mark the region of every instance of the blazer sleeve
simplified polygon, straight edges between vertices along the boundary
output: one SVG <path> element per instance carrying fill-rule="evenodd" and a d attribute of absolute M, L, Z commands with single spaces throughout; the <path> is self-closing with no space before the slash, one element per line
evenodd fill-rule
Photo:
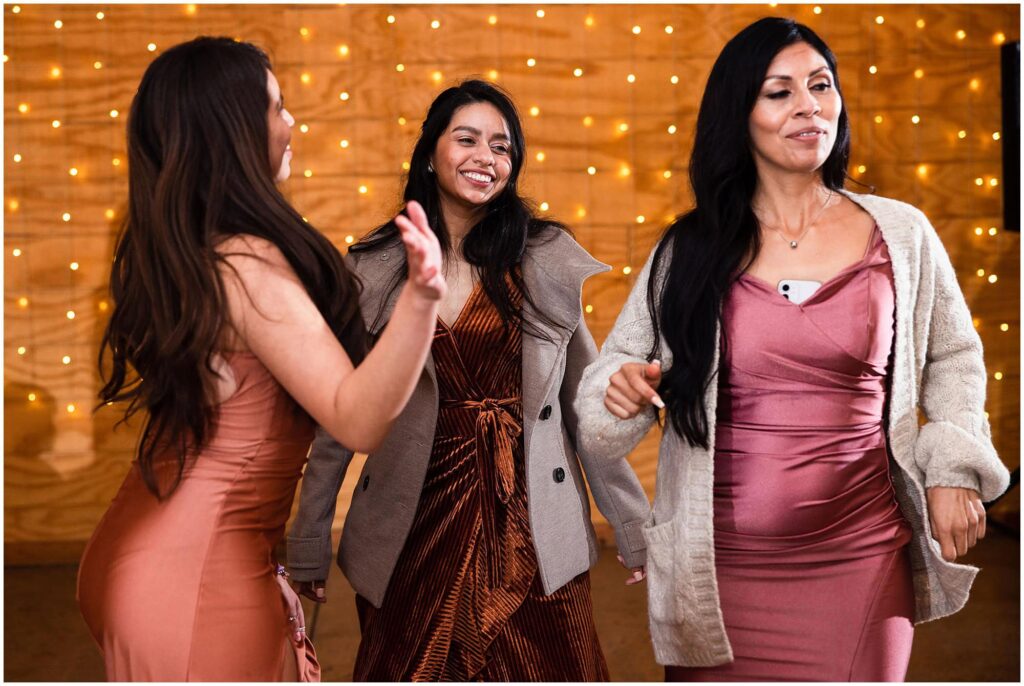
<path fill-rule="evenodd" d="M 647 307 L 647 285 L 650 277 L 654 250 L 639 275 L 623 307 L 596 360 L 587 367 L 583 373 L 574 403 L 578 426 L 578 444 L 580 451 L 593 459 L 615 460 L 624 457 L 642 440 L 656 420 L 656 410 L 651 406 L 629 420 L 619 419 L 604 407 L 604 397 L 610 378 L 624 363 L 633 362 L 645 363 L 654 341 L 654 334 Z M 671 354 L 662 342 L 659 352 L 663 370 L 671 366 Z M 670 251 L 666 250 L 663 265 L 670 261 Z"/>
<path fill-rule="evenodd" d="M 924 215 L 920 214 L 925 236 L 922 251 L 922 277 L 932 280 L 930 314 L 923 318 L 927 324 L 927 345 L 921 388 L 921 407 L 928 421 L 921 427 L 914 451 L 915 461 L 925 474 L 925 487 L 942 486 L 970 488 L 978 491 L 984 501 L 994 500 L 1008 487 L 1009 473 L 999 458 L 992 443 L 990 426 L 985 414 L 987 377 L 980 338 L 975 329 L 963 294 L 958 285 L 952 264 L 937 234 Z"/>
<path fill-rule="evenodd" d="M 293 579 L 300 582 L 325 581 L 329 575 L 332 558 L 331 528 L 337 504 L 337 496 L 354 453 L 338 443 L 323 427 L 318 427 L 302 479 L 299 508 L 286 540 L 288 568 Z"/>
<path fill-rule="evenodd" d="M 579 422 L 574 406 L 575 397 L 585 368 L 597 358 L 597 348 L 581 314 L 581 319 L 568 344 L 565 372 L 560 392 L 560 400 L 563 411 L 563 420 L 575 447 L 598 508 L 613 527 L 619 552 L 628 567 L 640 567 L 646 565 L 646 544 L 641 529 L 649 514 L 650 506 L 646 495 L 633 469 L 623 455 L 615 459 L 601 459 L 580 448 L 578 437 L 580 432 Z"/>

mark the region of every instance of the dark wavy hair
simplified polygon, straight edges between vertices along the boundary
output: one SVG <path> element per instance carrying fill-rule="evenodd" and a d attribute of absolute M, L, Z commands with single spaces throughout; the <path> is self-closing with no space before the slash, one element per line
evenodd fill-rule
<path fill-rule="evenodd" d="M 268 89 L 269 58 L 259 47 L 227 38 L 201 37 L 168 49 L 148 66 L 134 97 L 128 120 L 129 199 L 126 215 L 116 245 L 109 285 L 114 307 L 100 345 L 100 372 L 105 384 L 99 394 L 101 402 L 129 401 L 121 423 L 143 409 L 148 412 L 136 452 L 145 484 L 159 499 L 171 494 L 180 481 L 186 460 L 204 445 L 216 414 L 212 358 L 227 322 L 224 287 L 217 266 L 226 260 L 214 247 L 226 237 L 245 233 L 271 242 L 282 252 L 339 341 L 356 363 L 364 357 L 368 339 L 358 305 L 360 286 L 335 247 L 296 212 L 276 187 L 269 157 Z M 169 485 L 156 475 L 155 460 L 174 456 L 176 469 Z M 110 356 L 109 377 L 104 362 Z"/>
<path fill-rule="evenodd" d="M 784 48 L 795 43 L 807 43 L 825 58 L 834 79 L 834 88 L 841 93 L 835 56 L 822 39 L 808 27 L 785 18 L 764 18 L 746 27 L 726 44 L 713 66 L 701 102 L 688 173 L 695 200 L 694 207 L 671 223 L 655 252 L 647 288 L 649 312 L 656 338 L 648 359 L 655 359 L 662 336 L 672 355 L 672 365 L 664 373 L 659 391 L 673 428 L 693 446 L 709 447 L 707 418 L 703 398 L 712 379 L 715 337 L 724 295 L 738 275 L 756 259 L 761 246 L 758 223 L 751 205 L 758 179 L 749 136 L 749 119 L 772 59 Z M 850 130 L 845 101 L 838 122 L 834 146 L 820 171 L 825 187 L 840 191 L 847 176 L 850 142 Z M 662 265 L 669 253 L 669 264 Z"/>
<path fill-rule="evenodd" d="M 510 96 L 498 86 L 487 81 L 471 79 L 447 89 L 438 95 L 429 107 L 411 157 L 403 198 L 405 202 L 415 200 L 422 205 L 443 251 L 449 255 L 454 248 L 444 220 L 436 175 L 430 171 L 429 163 L 438 143 L 459 108 L 476 103 L 490 103 L 500 112 L 509 129 L 511 169 L 505 188 L 486 206 L 486 214 L 466 235 L 461 245 L 462 255 L 476 270 L 486 295 L 494 304 L 506 329 L 521 327 L 523 331 L 541 337 L 547 337 L 521 315 L 522 310 L 513 299 L 509 281 L 522 293 L 523 298 L 545 323 L 561 328 L 537 308 L 522 278 L 519 267 L 528 242 L 535 239 L 545 242 L 567 228 L 555 220 L 538 217 L 531 202 L 520 195 L 518 183 L 526 157 L 525 138 L 519 114 Z M 369 251 L 398 240 L 398 227 L 391 221 L 376 228 L 351 248 L 352 252 Z M 399 269 L 389 288 L 393 291 L 405 276 L 405 269 Z M 378 313 L 371 330 L 379 329 L 382 312 Z"/>

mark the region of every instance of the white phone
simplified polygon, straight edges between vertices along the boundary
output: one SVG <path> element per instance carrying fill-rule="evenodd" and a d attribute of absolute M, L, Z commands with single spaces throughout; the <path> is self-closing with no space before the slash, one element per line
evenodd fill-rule
<path fill-rule="evenodd" d="M 821 282 L 810 280 L 783 279 L 778 282 L 778 292 L 793 303 L 797 304 L 801 304 L 813 295 L 821 285 Z"/>

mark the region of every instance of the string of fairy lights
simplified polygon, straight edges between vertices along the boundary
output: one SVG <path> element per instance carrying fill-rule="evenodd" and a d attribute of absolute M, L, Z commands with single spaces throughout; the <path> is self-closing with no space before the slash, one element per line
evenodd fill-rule
<path fill-rule="evenodd" d="M 340 64 L 391 82 L 398 91 L 433 94 L 462 76 L 457 67 L 471 62 L 452 57 L 446 31 L 470 23 L 487 36 L 486 54 L 467 71 L 501 82 L 508 76 L 557 76 L 582 85 L 578 111 L 558 115 L 539 89 L 514 92 L 532 134 L 528 174 L 537 188 L 540 211 L 591 230 L 610 221 L 594 216 L 595 201 L 614 192 L 631 215 L 621 223 L 625 259 L 606 278 L 626 280 L 647 254 L 639 254 L 638 227 L 667 221 L 678 211 L 685 179 L 686 137 L 697 103 L 687 103 L 687 120 L 674 115 L 651 131 L 644 98 L 670 93 L 677 113 L 681 111 L 679 50 L 685 50 L 686 7 L 630 8 L 624 20 L 613 6 L 450 6 L 384 6 L 375 8 L 339 7 L 332 10 L 346 21 L 348 39 L 325 46 L 319 35 L 328 33 L 305 7 L 272 10 L 287 17 L 277 49 L 298 57 L 291 88 L 313 88 Z M 30 406 L 39 401 L 43 379 L 57 378 L 52 370 L 66 370 L 68 380 L 96 363 L 81 352 L 94 344 L 95 329 L 82 324 L 104 316 L 111 304 L 99 297 L 92 313 L 81 312 L 83 293 L 107 275 L 85 272 L 82 246 L 99 230 L 111 233 L 124 190 L 123 129 L 128 102 L 116 102 L 106 71 L 120 58 L 139 71 L 161 50 L 178 41 L 125 35 L 109 24 L 121 15 L 140 12 L 137 6 L 65 7 L 50 5 L 6 5 L 6 21 L 12 23 L 3 57 L 5 71 L 22 82 L 49 83 L 60 105 L 34 103 L 11 85 L 7 89 L 5 191 L 8 312 L 6 344 L 9 374 L 31 387 L 23 400 Z M 354 83 L 341 81 L 331 98 L 341 126 L 296 114 L 293 146 L 311 140 L 331 142 L 298 159 L 289 186 L 299 195 L 304 180 L 327 175 L 358 199 L 380 195 L 389 181 L 407 171 L 421 113 L 396 96 L 374 119 L 347 115 L 361 95 Z M 925 36 L 932 28 L 917 6 L 887 9 L 870 18 L 866 51 L 843 62 L 845 72 L 866 60 L 862 111 L 851 113 L 873 133 L 855 142 L 851 176 L 866 183 L 880 151 L 878 140 L 896 130 L 914 137 L 916 151 L 915 184 L 929 184 L 935 163 L 924 160 L 923 128 L 946 125 L 929 119 L 926 110 L 906 112 L 905 101 L 886 103 L 882 81 L 895 66 L 887 66 L 874 46 L 880 35 L 895 25 L 918 32 L 912 57 L 916 104 L 929 77 Z M 998 143 L 1002 132 L 978 128 L 974 97 L 997 86 L 972 75 L 958 87 L 968 89 L 967 106 L 958 129 L 947 131 L 951 148 L 964 149 L 970 176 L 962 190 L 974 199 L 1000 192 L 996 156 L 981 145 Z M 103 95 L 109 154 L 81 146 L 65 127 L 78 123 L 62 84 L 71 70 L 81 75 L 82 59 L 94 75 L 94 93 Z M 147 25 L 181 23 L 180 41 L 201 33 L 228 33 L 241 22 L 225 22 L 225 7 L 217 8 L 218 23 L 201 23 L 208 10 L 201 4 L 147 8 Z M 55 260 L 53 253 L 33 255 L 33 244 L 56 231 L 64 238 L 66 277 L 59 301 L 49 293 L 41 305 L 32 273 Z M 24 40 L 18 22 L 44 20 L 56 36 L 52 62 L 40 73 L 37 62 L 18 63 Z M 977 50 L 995 48 L 1007 41 L 1006 29 L 989 36 L 977 35 L 969 12 L 950 5 L 947 10 L 965 23 L 943 39 Z M 429 63 L 405 52 L 395 33 L 384 50 L 372 54 L 363 41 L 367 33 L 387 35 L 390 30 L 431 45 L 437 61 Z M 55 154 L 65 170 L 55 192 L 34 193 L 25 180 L 33 167 Z M 651 60 L 638 57 L 638 48 L 653 38 L 670 41 L 669 78 L 653 85 Z M 591 90 L 606 87 L 609 71 L 620 70 L 628 94 L 617 113 L 591 110 L 608 94 Z M 567 169 L 557 128 L 581 127 L 584 167 Z M 72 383 L 56 403 L 72 416 L 93 405 L 95 392 L 84 383 Z M 106 184 L 107 207 L 98 214 L 80 204 L 89 185 Z M 833 10 L 827 6 L 785 6 L 786 13 L 812 25 Z M 1005 227 L 974 221 L 969 228 L 975 240 L 997 240 Z M 372 145 L 385 145 L 392 160 L 387 171 L 370 169 Z M 40 352 L 38 334 L 61 330 L 57 355 Z M 69 32 L 95 35 L 90 56 L 63 37 Z M 604 43 L 624 32 L 632 42 L 622 54 L 608 54 Z M 580 53 L 564 47 L 568 24 L 583 29 Z M 566 182 L 560 175 L 573 173 L 575 200 L 565 203 L 555 198 Z M 661 206 L 655 206 L 637 186 L 657 178 Z M 990 266 L 980 265 L 972 272 L 989 287 L 1000 279 Z M 658 155 L 643 152 L 638 135 L 658 134 Z M 28 136 L 29 124 L 47 123 L 51 136 Z M 993 381 L 1005 378 L 1004 361 L 989 362 Z M 354 10 L 374 19 L 371 28 L 352 19 Z M 1017 322 L 998 321 L 998 332 L 1008 334 Z M 138 39 L 134 52 L 112 44 Z M 341 236 L 346 245 L 359 239 L 349 228 Z M 587 302 L 586 315 L 595 315 L 595 304 Z M 105 271 L 107 263 L 88 263 Z"/>

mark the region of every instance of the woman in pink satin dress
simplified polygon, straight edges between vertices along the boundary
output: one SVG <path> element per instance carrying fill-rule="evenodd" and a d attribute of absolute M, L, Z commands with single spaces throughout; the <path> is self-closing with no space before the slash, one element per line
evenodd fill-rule
<path fill-rule="evenodd" d="M 665 409 L 665 428 L 653 522 L 648 534 L 648 559 L 663 554 L 672 561 L 650 575 L 652 635 L 668 681 L 902 681 L 909 662 L 915 619 L 947 615 L 959 606 L 932 607 L 932 590 L 941 571 L 960 594 L 974 576 L 937 559 L 933 536 L 949 564 L 985 534 L 980 490 L 992 497 L 1005 488 L 1005 470 L 993 452 L 983 417 L 984 368 L 976 335 L 955 282 L 933 298 L 947 308 L 924 325 L 933 307 L 921 273 L 930 270 L 950 281 L 948 259 L 919 212 L 897 202 L 844 191 L 851 135 L 833 52 L 812 30 L 789 19 L 765 17 L 744 29 L 727 43 L 712 69 L 700 108 L 690 171 L 696 206 L 667 229 L 601 353 L 613 372 L 600 409 L 624 421 L 608 431 L 618 450 L 642 436 L 651 404 Z M 889 408 L 911 406 L 910 365 L 930 378 L 921 405 L 933 423 L 965 424 L 976 434 L 972 449 L 924 470 L 907 457 L 907 432 L 891 433 Z M 600 360 L 582 382 L 581 397 L 609 378 Z M 926 241 L 936 267 L 924 261 L 920 244 Z M 907 339 L 924 352 L 909 361 Z M 958 383 L 961 398 L 953 400 L 947 390 Z"/>
<path fill-rule="evenodd" d="M 369 354 L 358 304 L 359 285 L 335 248 L 288 204 L 275 185 L 289 175 L 291 119 L 265 53 L 253 45 L 224 38 L 200 38 L 170 49 L 148 66 L 133 102 L 128 124 L 129 212 L 117 245 L 111 277 L 114 309 L 103 339 L 106 384 L 101 393 L 102 402 L 127 401 L 126 419 L 143 409 L 146 415 L 137 455 L 124 482 L 88 544 L 79 569 L 78 598 L 84 618 L 103 653 L 109 679 L 117 681 L 319 681 L 319 667 L 305 632 L 301 604 L 280 573 L 273 552 L 281 538 L 316 423 L 358 451 L 371 451 L 382 440 L 413 390 L 433 338 L 438 301 L 446 294 L 438 244 L 418 204 L 396 219 L 407 251 L 409 275 L 387 328 Z"/>

